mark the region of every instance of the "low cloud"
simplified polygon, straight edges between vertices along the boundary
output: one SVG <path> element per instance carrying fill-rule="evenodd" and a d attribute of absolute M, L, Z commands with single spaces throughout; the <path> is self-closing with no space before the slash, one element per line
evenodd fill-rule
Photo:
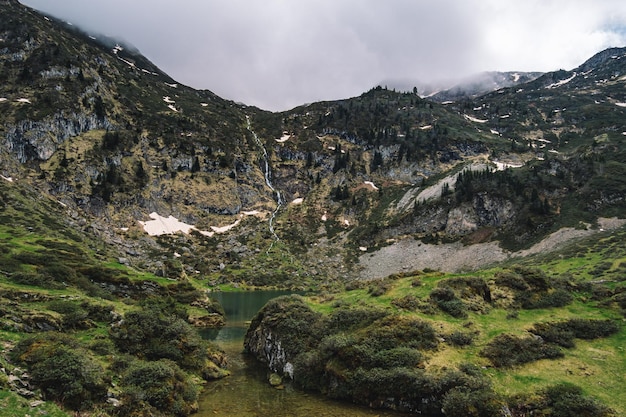
<path fill-rule="evenodd" d="M 92 0 L 87 7 L 84 1 L 23 0 L 23 3 L 97 32 L 125 38 L 162 69 L 178 81 L 200 89 L 208 89 L 223 97 L 270 110 L 285 110 L 307 102 L 344 98 L 358 95 L 386 79 L 411 79 L 425 81 L 464 76 L 484 70 L 550 71 L 562 68 L 571 69 L 601 49 L 626 44 L 626 7 L 622 0 L 597 0 L 593 2 L 569 0 L 509 2 L 484 0 L 421 2 L 409 0 L 391 0 L 384 2 L 372 0 L 303 0 L 296 2 L 273 0 L 258 2 L 247 0 L 188 0 L 176 3 L 162 0 Z"/>

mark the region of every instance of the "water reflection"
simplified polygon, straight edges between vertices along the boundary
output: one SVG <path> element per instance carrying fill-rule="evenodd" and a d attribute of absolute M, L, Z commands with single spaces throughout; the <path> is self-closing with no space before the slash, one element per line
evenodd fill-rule
<path fill-rule="evenodd" d="M 213 330 L 204 332 L 203 337 L 214 341 L 229 355 L 229 369 L 232 375 L 219 381 L 208 382 L 199 401 L 200 411 L 196 415 L 202 417 L 214 416 L 263 417 L 267 416 L 280 417 L 306 417 L 310 416 L 345 417 L 367 416 L 396 417 L 404 414 L 374 410 L 346 403 L 330 400 L 320 395 L 306 393 L 295 389 L 288 383 L 281 389 L 273 388 L 268 382 L 268 374 L 267 369 L 248 356 L 243 354 L 243 341 L 249 322 L 259 309 L 269 300 L 287 293 L 276 291 L 257 291 L 255 292 L 223 293 L 214 294 L 215 298 L 222 303 L 226 313 L 226 326 L 218 331 Z"/>

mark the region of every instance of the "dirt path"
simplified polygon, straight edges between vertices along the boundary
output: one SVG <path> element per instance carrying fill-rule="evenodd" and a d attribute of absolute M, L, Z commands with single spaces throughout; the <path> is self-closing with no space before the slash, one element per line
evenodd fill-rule
<path fill-rule="evenodd" d="M 508 252 L 499 247 L 498 242 L 494 242 L 465 246 L 460 243 L 433 245 L 409 238 L 401 240 L 376 252 L 361 255 L 358 262 L 362 268 L 360 275 L 361 279 L 371 279 L 382 278 L 394 273 L 415 271 L 428 268 L 445 272 L 458 272 L 478 269 L 510 258 L 521 257 L 543 252 L 553 251 L 576 239 L 592 235 L 605 230 L 614 230 L 626 224 L 626 219 L 599 219 L 599 229 L 582 229 L 564 228 L 552 234 L 542 241 L 528 249 L 516 252 Z"/>

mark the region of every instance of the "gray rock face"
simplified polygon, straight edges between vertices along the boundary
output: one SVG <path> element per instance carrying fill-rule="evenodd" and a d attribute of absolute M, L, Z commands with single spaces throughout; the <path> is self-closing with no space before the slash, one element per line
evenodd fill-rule
<path fill-rule="evenodd" d="M 26 120 L 19 121 L 16 125 L 8 127 L 4 145 L 13 153 L 22 164 L 33 160 L 47 161 L 65 140 L 91 130 L 100 129 L 111 129 L 113 125 L 105 118 L 98 118 L 95 114 L 73 113 L 66 115 L 62 112 L 40 121 Z"/>
<path fill-rule="evenodd" d="M 267 364 L 270 370 L 293 379 L 294 375 L 294 370 L 293 365 L 290 361 L 286 352 L 278 335 L 273 333 L 271 329 L 263 326 L 257 326 L 252 333 L 247 334 L 246 343 L 246 349 L 260 361 Z"/>
<path fill-rule="evenodd" d="M 512 220 L 515 215 L 514 205 L 509 201 L 492 197 L 486 194 L 482 193 L 476 195 L 471 203 L 454 208 L 449 211 L 445 230 L 449 235 L 456 236 L 463 236 L 485 226 L 496 227 L 504 226 L 508 222 Z"/>

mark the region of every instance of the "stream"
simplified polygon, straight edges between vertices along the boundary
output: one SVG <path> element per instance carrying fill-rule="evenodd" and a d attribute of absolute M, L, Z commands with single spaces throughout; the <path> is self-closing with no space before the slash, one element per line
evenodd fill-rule
<path fill-rule="evenodd" d="M 269 220 L 269 230 L 276 242 L 279 239 L 274 229 L 274 221 L 278 212 L 284 204 L 284 200 L 280 191 L 274 188 L 271 178 L 271 167 L 269 161 L 269 156 L 266 148 L 256 133 L 252 128 L 251 122 L 249 116 L 246 116 L 248 130 L 252 135 L 257 145 L 262 150 L 264 165 L 264 178 L 266 184 L 275 195 L 277 204 L 276 208 L 272 213 Z M 271 245 L 269 251 L 271 249 Z"/>
<path fill-rule="evenodd" d="M 215 293 L 211 295 L 223 305 L 226 315 L 226 324 L 222 329 L 205 331 L 203 337 L 212 340 L 228 354 L 231 375 L 220 380 L 208 382 L 200 396 L 198 417 L 220 416 L 255 417 L 269 416 L 276 417 L 307 417 L 311 416 L 344 417 L 369 416 L 390 417 L 407 416 L 402 414 L 379 410 L 372 410 L 368 408 L 329 399 L 319 394 L 307 393 L 296 389 L 289 384 L 283 389 L 277 389 L 269 385 L 267 369 L 253 358 L 243 353 L 243 340 L 250 321 L 260 308 L 270 299 L 289 293 L 278 291 L 251 291 L 249 292 Z"/>

